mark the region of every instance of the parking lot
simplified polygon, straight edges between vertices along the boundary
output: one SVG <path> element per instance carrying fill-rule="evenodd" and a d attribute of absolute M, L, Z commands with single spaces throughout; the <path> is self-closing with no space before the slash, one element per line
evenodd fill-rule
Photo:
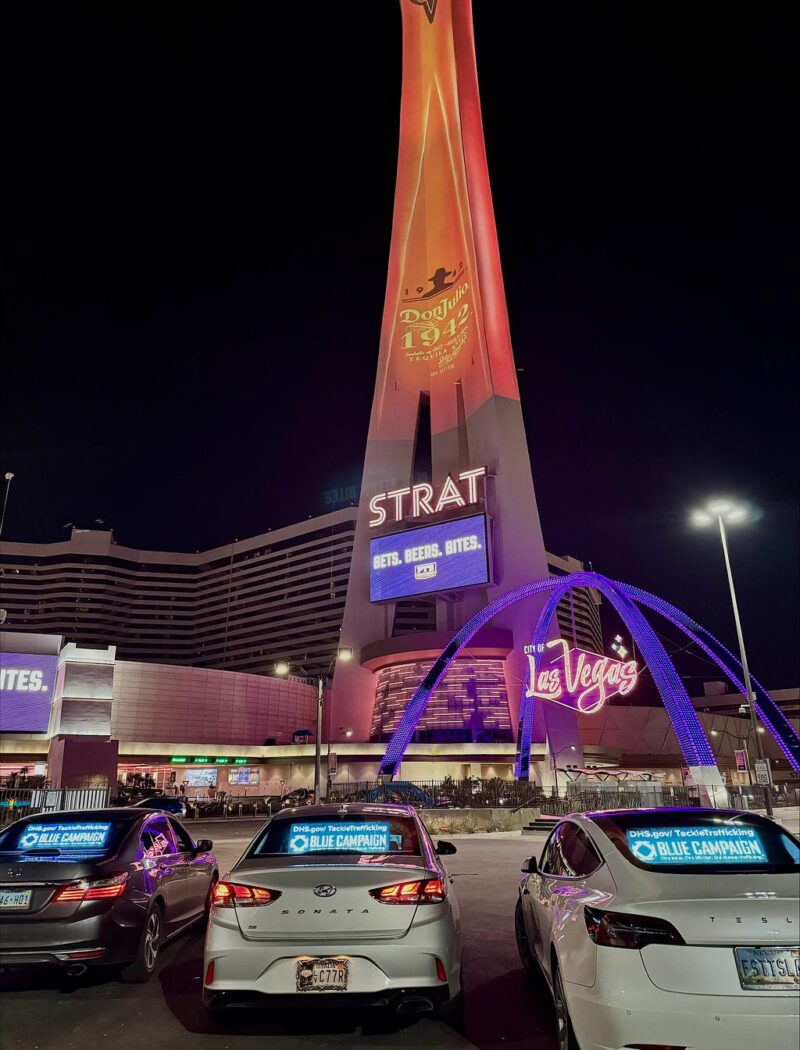
<path fill-rule="evenodd" d="M 143 1044 L 151 1048 L 173 1047 L 190 1037 L 193 1046 L 223 1049 L 253 1045 L 254 1039 L 268 1037 L 275 1048 L 344 1047 L 354 1044 L 386 1050 L 404 1047 L 479 1048 L 483 1050 L 554 1050 L 556 1043 L 553 1010 L 544 984 L 528 982 L 518 960 L 513 931 L 513 913 L 521 859 L 540 850 L 543 837 L 455 837 L 458 852 L 448 863 L 461 906 L 464 933 L 465 1031 L 463 1035 L 434 1020 L 403 1021 L 400 1029 L 380 1018 L 308 1013 L 274 1017 L 256 1013 L 237 1015 L 223 1030 L 207 1021 L 200 1000 L 203 940 L 200 932 L 181 936 L 164 949 L 154 978 L 146 985 L 122 985 L 112 976 L 86 977 L 76 983 L 64 983 L 54 972 L 0 975 L 0 1014 L 4 1050 L 138 1050 Z M 236 859 L 259 824 L 233 821 L 190 825 L 194 838 L 213 838 L 221 872 Z"/>

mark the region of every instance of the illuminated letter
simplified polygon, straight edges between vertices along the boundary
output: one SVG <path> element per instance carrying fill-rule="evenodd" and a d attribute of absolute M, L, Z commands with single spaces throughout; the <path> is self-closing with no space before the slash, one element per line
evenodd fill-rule
<path fill-rule="evenodd" d="M 434 491 L 431 485 L 426 483 L 413 486 L 412 493 L 412 517 L 419 517 L 422 511 L 427 514 L 435 513 L 429 501 L 433 498 Z"/>
<path fill-rule="evenodd" d="M 369 520 L 369 527 L 377 527 L 383 524 L 386 519 L 386 510 L 380 505 L 386 498 L 386 493 L 380 493 L 372 497 L 369 502 L 369 509 L 376 517 Z"/>
<path fill-rule="evenodd" d="M 620 670 L 622 681 L 619 690 L 620 694 L 624 695 L 631 691 L 637 683 L 638 679 L 638 674 L 636 662 L 631 661 L 622 665 Z"/>
<path fill-rule="evenodd" d="M 410 488 L 406 487 L 406 488 L 390 491 L 386 496 L 390 499 L 394 499 L 395 505 L 395 521 L 402 521 L 403 517 L 403 507 L 402 509 L 403 498 L 411 492 Z"/>
<path fill-rule="evenodd" d="M 459 473 L 459 480 L 468 482 L 468 503 L 473 504 L 478 503 L 477 483 L 477 479 L 486 475 L 487 468 L 485 467 L 476 468 Z"/>
<path fill-rule="evenodd" d="M 440 511 L 445 507 L 451 504 L 461 507 L 465 507 L 465 502 L 455 482 L 449 475 L 441 490 L 436 506 L 436 512 Z"/>

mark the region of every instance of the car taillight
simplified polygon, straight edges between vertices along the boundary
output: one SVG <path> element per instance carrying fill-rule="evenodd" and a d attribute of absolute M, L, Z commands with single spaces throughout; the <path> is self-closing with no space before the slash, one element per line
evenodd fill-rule
<path fill-rule="evenodd" d="M 369 891 L 371 896 L 382 903 L 391 904 L 417 904 L 438 903 L 445 899 L 447 892 L 445 884 L 439 877 L 433 879 L 402 882 L 375 889 Z"/>
<path fill-rule="evenodd" d="M 76 902 L 91 900 L 113 899 L 122 895 L 128 880 L 128 874 L 124 872 L 102 880 L 83 880 L 63 886 L 58 890 L 51 903 Z"/>
<path fill-rule="evenodd" d="M 630 914 L 605 911 L 585 906 L 584 911 L 586 927 L 590 937 L 597 944 L 606 946 L 631 949 L 641 949 L 649 944 L 662 944 L 685 945 L 684 939 L 671 923 L 662 919 Z"/>
<path fill-rule="evenodd" d="M 271 904 L 281 895 L 280 891 L 249 885 L 223 881 L 218 881 L 214 887 L 212 895 L 212 903 L 214 907 L 241 907 L 265 905 Z"/>

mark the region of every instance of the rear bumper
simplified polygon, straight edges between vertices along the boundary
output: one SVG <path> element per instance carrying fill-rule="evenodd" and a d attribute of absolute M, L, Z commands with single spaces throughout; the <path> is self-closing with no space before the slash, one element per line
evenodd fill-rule
<path fill-rule="evenodd" d="M 0 966 L 52 965 L 65 966 L 80 963 L 87 965 L 116 965 L 131 961 L 136 955 L 141 935 L 141 926 L 119 925 L 112 911 L 74 922 L 28 923 L 13 923 L 3 922 L 0 926 Z M 102 952 L 96 956 L 78 957 L 94 952 Z"/>
<path fill-rule="evenodd" d="M 654 985 L 647 974 L 639 952 L 606 948 L 598 950 L 597 983 L 589 987 L 565 981 L 565 993 L 575 1033 L 582 1050 L 616 1050 L 634 1044 L 701 1047 L 705 1050 L 752 1050 L 766 1042 L 773 1047 L 796 1046 L 800 1032 L 800 1001 L 795 993 L 743 993 L 736 995 L 694 994 L 662 990 Z"/>
<path fill-rule="evenodd" d="M 392 1009 L 399 1012 L 416 1013 L 430 1012 L 450 1001 L 451 997 L 448 985 L 444 984 L 433 987 L 395 988 L 373 993 L 339 993 L 325 992 L 285 994 L 274 994 L 251 991 L 220 991 L 205 986 L 202 993 L 203 1004 L 209 1009 L 248 1009 L 267 1008 L 279 1010 L 309 1009 L 320 1010 L 351 1010 Z"/>

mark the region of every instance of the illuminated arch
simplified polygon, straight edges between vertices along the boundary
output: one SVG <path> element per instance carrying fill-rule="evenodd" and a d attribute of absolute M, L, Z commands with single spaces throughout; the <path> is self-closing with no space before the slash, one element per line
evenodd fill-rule
<path fill-rule="evenodd" d="M 742 692 L 741 664 L 716 638 L 681 611 L 663 600 L 629 585 L 612 581 L 596 573 L 580 572 L 565 577 L 534 580 L 502 595 L 473 616 L 456 634 L 437 659 L 413 695 L 387 747 L 380 769 L 380 775 L 394 776 L 433 691 L 437 688 L 452 662 L 478 631 L 503 609 L 535 595 L 550 592 L 537 622 L 533 637 L 533 645 L 543 644 L 560 600 L 574 587 L 592 587 L 605 595 L 629 627 L 653 676 L 688 765 L 715 767 L 715 759 L 702 726 L 684 686 L 662 644 L 635 602 L 657 611 L 680 629 L 710 656 Z M 800 769 L 800 739 L 773 699 L 753 677 L 757 712 L 795 770 Z M 521 701 L 515 776 L 528 777 L 536 698 L 527 696 L 525 687 Z"/>

